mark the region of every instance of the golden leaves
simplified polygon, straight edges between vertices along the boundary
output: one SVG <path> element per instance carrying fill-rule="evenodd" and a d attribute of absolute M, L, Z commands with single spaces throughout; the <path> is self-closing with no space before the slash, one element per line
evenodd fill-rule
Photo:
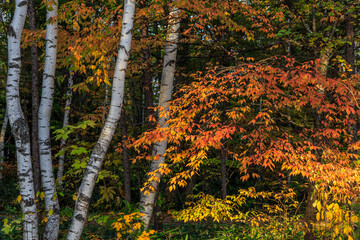
<path fill-rule="evenodd" d="M 132 234 L 138 232 L 141 228 L 141 224 L 139 220 L 141 216 L 145 215 L 144 214 L 139 212 L 134 212 L 129 214 L 119 213 L 119 217 L 116 222 L 112 223 L 112 228 L 116 230 L 117 234 L 117 239 L 124 239 L 125 235 Z M 148 231 L 145 231 L 141 232 L 141 233 L 137 239 L 148 240 L 150 240 L 150 236 L 154 234 L 155 234 L 156 231 L 152 230 Z"/>

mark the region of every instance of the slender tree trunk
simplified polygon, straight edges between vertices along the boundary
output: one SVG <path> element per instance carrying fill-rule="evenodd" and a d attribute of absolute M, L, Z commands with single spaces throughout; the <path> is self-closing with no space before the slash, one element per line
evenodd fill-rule
<path fill-rule="evenodd" d="M 303 238 L 307 240 L 312 240 L 317 239 L 313 230 L 313 225 L 316 221 L 316 211 L 314 207 L 314 203 L 317 198 L 318 193 L 313 184 L 315 183 L 309 182 L 308 186 L 307 197 L 306 209 L 304 219 L 308 226 L 308 230 Z M 330 55 L 330 51 L 328 50 L 321 53 L 319 65 L 317 70 L 323 77 L 327 77 L 327 69 L 329 65 Z M 315 113 L 315 128 L 318 129 L 321 127 L 321 116 L 319 112 L 319 108 L 314 109 Z M 325 90 L 324 90 L 323 86 L 319 85 L 319 93 L 325 94 Z M 317 153 L 318 159 L 320 160 L 322 153 Z"/>
<path fill-rule="evenodd" d="M 124 7 L 124 11 L 121 34 L 121 38 L 117 60 L 115 66 L 113 81 L 111 102 L 108 116 L 97 142 L 90 157 L 89 162 L 85 171 L 83 179 L 77 194 L 77 198 L 73 215 L 73 217 L 67 239 L 70 240 L 80 239 L 81 235 L 86 219 L 92 193 L 97 177 L 102 165 L 104 157 L 114 134 L 118 122 L 120 118 L 124 95 L 125 77 L 131 44 L 132 33 L 135 10 L 135 0 L 125 0 Z"/>
<path fill-rule="evenodd" d="M 23 114 L 20 103 L 19 88 L 21 65 L 21 51 L 20 47 L 21 41 L 21 37 L 27 13 L 27 1 L 19 0 L 15 0 L 15 11 L 10 25 L 7 32 L 8 46 L 8 72 L 6 90 L 6 97 L 7 111 L 12 132 L 15 140 L 17 157 L 17 163 L 19 182 L 19 187 L 21 199 L 21 204 L 23 216 L 23 239 L 29 240 L 38 239 L 37 213 L 35 201 L 35 197 L 33 177 L 30 150 L 30 136 L 28 126 Z"/>
<path fill-rule="evenodd" d="M 305 235 L 304 238 L 306 240 L 314 240 L 317 238 L 316 237 L 313 231 L 313 224 L 315 223 L 316 219 L 316 211 L 313 205 L 314 201 L 315 202 L 317 195 L 317 193 L 312 182 L 309 182 L 307 193 L 307 201 L 304 220 L 308 226 L 308 230 Z"/>
<path fill-rule="evenodd" d="M 67 128 L 69 121 L 70 111 L 73 89 L 72 91 L 73 83 L 73 74 L 71 71 L 70 74 L 68 81 L 68 88 L 66 94 L 66 100 L 64 113 L 63 124 L 63 128 Z M 59 156 L 58 168 L 57 177 L 58 181 L 58 185 L 60 189 L 62 188 L 62 184 L 64 169 L 65 158 L 65 154 Z M 62 138 L 60 145 L 60 149 L 63 151 L 66 144 L 66 140 Z"/>
<path fill-rule="evenodd" d="M 159 101 L 159 113 L 158 126 L 161 128 L 167 128 L 168 124 L 166 123 L 169 118 L 169 107 L 168 103 L 171 99 L 175 69 L 177 50 L 177 44 L 179 37 L 180 22 L 179 19 L 179 9 L 173 7 L 170 12 L 169 28 L 168 33 L 166 38 L 165 53 L 161 81 Z M 145 229 L 149 228 L 150 220 L 152 215 L 157 192 L 160 181 L 152 181 L 148 184 L 156 191 L 150 191 L 150 195 L 142 191 L 140 198 L 140 210 L 144 215 L 142 219 Z M 160 158 L 151 162 L 149 172 L 153 173 L 159 169 L 160 164 L 164 164 L 165 160 L 164 154 L 165 154 L 167 148 L 167 139 L 154 144 L 152 155 Z M 160 180 L 161 176 L 158 172 L 155 177 Z"/>
<path fill-rule="evenodd" d="M 227 155 L 226 150 L 224 146 L 222 146 L 221 149 L 221 191 L 222 199 L 226 199 L 227 195 L 227 170 L 226 165 Z"/>
<path fill-rule="evenodd" d="M 4 152 L 5 144 L 5 136 L 6 130 L 8 123 L 8 115 L 6 111 L 5 114 L 1 130 L 0 135 L 0 180 L 2 180 L 2 173 L 4 161 L 5 156 Z"/>
<path fill-rule="evenodd" d="M 350 65 L 351 71 L 347 71 L 347 75 L 349 78 L 355 74 L 355 49 L 354 44 L 355 46 L 354 37 L 354 20 L 353 18 L 349 13 L 346 18 L 346 40 L 350 43 L 346 44 L 345 52 L 346 58 L 347 63 Z M 351 136 L 351 142 L 352 144 L 356 143 L 357 139 L 357 126 L 354 114 L 350 114 L 350 117 L 349 115 L 350 120 L 349 129 L 348 129 Z M 353 101 L 352 106 L 355 112 L 355 104 Z M 352 151 L 353 154 L 356 154 L 356 151 Z"/>
<path fill-rule="evenodd" d="M 121 136 L 122 148 L 123 161 L 124 173 L 124 182 L 125 200 L 130 203 L 131 203 L 131 191 L 130 172 L 130 165 L 128 147 L 126 146 L 127 136 L 127 131 L 125 118 L 124 111 L 123 112 L 121 116 L 120 123 L 122 138 Z"/>
<path fill-rule="evenodd" d="M 150 70 L 150 48 L 146 45 L 142 50 L 143 57 L 144 61 L 146 64 L 143 74 L 143 83 L 145 94 L 145 119 L 149 119 L 148 118 L 153 112 L 152 108 L 153 106 L 153 97 L 152 82 L 152 78 Z M 141 36 L 143 39 L 148 37 L 148 33 L 147 28 L 146 26 L 142 28 L 141 32 Z M 151 123 L 148 121 L 146 121 L 148 125 L 148 128 L 151 128 Z"/>
<path fill-rule="evenodd" d="M 187 184 L 185 192 L 186 200 L 187 201 L 189 202 L 194 201 L 193 195 L 193 191 L 196 183 L 198 179 L 198 175 L 196 174 L 194 174 L 189 180 L 188 184 Z M 173 195 L 172 198 L 174 197 Z"/>
<path fill-rule="evenodd" d="M 351 66 L 352 70 L 352 71 L 349 72 L 351 76 L 354 72 L 354 68 L 355 58 L 355 51 L 354 44 L 355 46 L 354 39 L 354 20 L 353 18 L 349 13 L 346 18 L 346 40 L 350 43 L 346 44 L 345 55 L 346 53 L 346 59 L 347 63 Z"/>
<path fill-rule="evenodd" d="M 38 54 L 38 50 L 35 44 L 31 44 L 30 47 L 31 55 L 32 77 L 32 108 L 31 145 L 32 158 L 34 183 L 35 193 L 41 192 L 41 179 L 40 164 L 39 151 L 38 128 L 38 121 L 39 99 L 39 69 Z M 28 0 L 28 6 L 29 26 L 30 30 L 35 31 L 36 29 L 36 22 L 34 5 L 33 0 Z M 36 197 L 37 207 L 39 210 L 40 206 L 40 202 L 38 197 Z"/>
<path fill-rule="evenodd" d="M 43 76 L 41 99 L 40 103 L 38 119 L 39 129 L 39 135 L 40 163 L 41 171 L 42 185 L 45 196 L 45 206 L 47 213 L 47 220 L 43 237 L 44 239 L 53 240 L 58 238 L 59 225 L 60 221 L 59 214 L 59 204 L 55 184 L 51 154 L 50 123 L 51 113 L 53 101 L 54 85 L 57 51 L 57 18 L 58 0 L 47 0 L 48 8 L 46 18 L 48 22 L 46 26 L 46 38 L 45 61 Z"/>

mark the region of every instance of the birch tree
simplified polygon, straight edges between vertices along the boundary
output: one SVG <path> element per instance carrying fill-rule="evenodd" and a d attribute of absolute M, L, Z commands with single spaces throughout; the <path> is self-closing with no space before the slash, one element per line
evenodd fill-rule
<path fill-rule="evenodd" d="M 158 127 L 163 128 L 167 128 L 168 124 L 166 123 L 169 118 L 169 107 L 168 102 L 171 100 L 174 76 L 175 72 L 175 67 L 177 52 L 177 45 L 179 37 L 180 22 L 179 19 L 179 9 L 175 7 L 172 7 L 169 16 L 168 32 L 166 38 L 165 52 L 161 82 L 159 100 L 158 106 L 159 110 Z M 157 171 L 165 161 L 165 154 L 167 147 L 167 139 L 154 144 L 152 155 L 159 158 L 151 162 L 149 172 L 151 173 L 155 173 L 156 180 L 148 182 L 151 191 L 142 191 L 140 199 L 140 210 L 143 214 L 142 219 L 146 230 L 150 223 L 150 219 L 152 215 L 161 176 L 161 174 Z M 148 177 L 150 177 L 149 173 Z"/>
<path fill-rule="evenodd" d="M 114 134 L 118 122 L 120 118 L 124 94 L 125 80 L 125 76 L 128 62 L 131 43 L 133 25 L 135 10 L 135 0 L 125 0 L 124 7 L 124 12 L 121 33 L 121 39 L 117 58 L 115 66 L 112 89 L 112 94 L 109 112 L 108 116 L 97 142 L 92 152 L 79 189 L 77 195 L 73 217 L 67 239 L 72 240 L 80 239 L 81 235 L 86 219 L 89 205 L 93 189 L 104 159 L 106 152 Z"/>
<path fill-rule="evenodd" d="M 38 119 L 39 139 L 39 150 L 42 185 L 45 196 L 45 205 L 47 213 L 47 218 L 48 220 L 45 227 L 43 238 L 51 240 L 57 239 L 59 228 L 59 205 L 55 185 L 51 155 L 50 124 L 50 119 L 53 101 L 54 85 L 57 49 L 57 24 L 58 0 L 47 0 L 47 15 L 45 56 L 45 62 L 43 75 L 42 88 Z"/>
<path fill-rule="evenodd" d="M 6 90 L 6 106 L 10 124 L 15 141 L 17 157 L 17 167 L 19 182 L 19 188 L 21 199 L 21 205 L 23 216 L 23 239 L 29 240 L 38 239 L 37 215 L 33 178 L 30 150 L 30 136 L 28 126 L 21 108 L 19 93 L 19 88 L 21 65 L 21 49 L 20 49 L 22 30 L 23 30 L 27 12 L 27 1 L 19 0 L 15 0 L 15 11 L 10 25 L 7 32 L 8 46 L 8 70 Z"/>
<path fill-rule="evenodd" d="M 73 89 L 72 91 L 73 83 L 73 74 L 71 71 L 70 74 L 68 81 L 68 88 L 66 94 L 66 99 L 64 115 L 63 122 L 63 128 L 67 128 L 69 120 L 71 103 L 72 99 L 72 95 Z M 64 169 L 65 158 L 65 154 L 59 156 L 58 168 L 57 177 L 58 181 L 58 185 L 61 189 L 62 187 L 62 181 Z M 62 151 L 64 151 L 64 147 L 66 143 L 66 139 L 62 139 L 60 145 L 61 152 Z"/>

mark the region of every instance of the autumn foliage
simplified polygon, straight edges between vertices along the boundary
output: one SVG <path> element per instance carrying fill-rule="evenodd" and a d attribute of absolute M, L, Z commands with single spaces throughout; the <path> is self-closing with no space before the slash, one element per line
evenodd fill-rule
<path fill-rule="evenodd" d="M 356 217 L 351 218 L 350 208 L 339 208 L 342 203 L 349 207 L 357 198 L 359 174 L 358 157 L 354 153 L 360 146 L 352 141 L 349 125 L 353 121 L 353 116 L 359 114 L 357 103 L 359 96 L 355 88 L 359 75 L 349 78 L 326 78 L 316 71 L 318 61 L 299 64 L 294 59 L 283 56 L 272 58 L 257 62 L 247 60 L 235 67 L 223 68 L 214 68 L 204 73 L 200 72 L 192 75 L 194 81 L 188 86 L 184 86 L 178 93 L 179 97 L 171 103 L 171 113 L 168 129 L 155 129 L 145 133 L 133 144 L 136 148 L 149 146 L 160 139 L 167 139 L 171 145 L 168 149 L 166 155 L 169 159 L 169 163 L 158 170 L 161 174 L 171 174 L 168 187 L 171 192 L 177 187 L 185 187 L 192 176 L 201 172 L 207 158 L 224 146 L 234 165 L 239 167 L 242 180 L 257 179 L 264 180 L 270 176 L 277 181 L 286 181 L 290 176 L 314 184 L 319 194 L 316 204 L 318 210 L 317 221 L 324 221 L 325 225 L 317 223 L 319 231 L 327 232 L 331 229 L 335 231 L 334 237 L 341 233 L 350 234 L 352 225 L 358 221 Z M 198 195 L 196 199 L 200 212 L 191 207 L 187 212 L 183 211 L 180 219 L 198 221 L 202 219 L 225 220 L 241 219 L 241 210 L 233 207 L 234 204 L 240 206 L 241 196 L 230 196 L 225 200 L 212 200 L 211 196 Z M 293 191 L 290 196 L 283 193 L 274 199 L 286 197 L 294 200 L 296 195 Z M 202 207 L 210 203 L 211 209 L 208 216 Z M 225 211 L 237 211 L 235 216 Z M 219 201 L 219 212 L 216 211 L 217 201 Z M 269 191 L 270 195 L 279 193 Z M 336 214 L 341 220 L 334 218 Z M 172 169 L 182 169 L 180 172 Z"/>
<path fill-rule="evenodd" d="M 360 163 L 359 121 L 360 113 L 359 70 L 359 22 L 360 2 L 351 0 L 338 1 L 212 0 L 138 0 L 136 7 L 130 52 L 125 52 L 128 56 L 120 121 L 97 174 L 85 239 L 103 239 L 96 231 L 108 229 L 112 238 L 123 239 L 127 238 L 148 239 L 180 237 L 165 227 L 223 224 L 240 229 L 236 237 L 279 239 L 354 239 L 358 237 Z M 72 216 L 73 204 L 79 197 L 76 193 L 110 109 L 111 90 L 121 35 L 125 1 L 105 0 L 73 0 L 59 2 L 58 23 L 58 45 L 55 82 L 54 107 L 52 111 L 51 130 L 54 169 L 58 168 L 57 157 L 65 155 L 64 187 L 57 189 L 60 203 L 61 227 L 59 239 L 69 232 L 63 229 Z M 28 48 L 34 44 L 39 51 L 40 73 L 44 70 L 46 25 L 55 19 L 45 19 L 45 10 L 51 9 L 52 1 L 35 2 L 39 29 L 29 30 L 26 21 L 21 42 L 23 62 L 20 89 L 25 118 L 30 123 L 31 116 L 30 63 Z M 176 62 L 172 100 L 168 102 L 170 110 L 159 108 L 165 52 L 171 18 L 169 14 L 174 8 L 180 25 Z M 14 141 L 7 129 L 5 151 L 2 176 L 13 184 L 15 161 Z M 149 194 L 156 191 L 152 221 L 154 226 L 147 230 L 141 223 L 141 193 Z M 73 92 L 69 125 L 62 127 L 65 98 L 64 90 L 69 76 L 74 78 Z M 14 7 L 11 1 L 4 1 L 0 6 L 0 29 L 6 32 Z M 7 235 L 20 230 L 21 216 L 0 224 L 0 230 Z M 0 85 L 5 87 L 7 53 L 0 48 Z M 157 155 L 153 146 L 162 141 L 168 142 L 165 156 Z M 153 172 L 149 172 L 149 165 L 164 156 L 166 161 Z M 14 186 L 13 203 L 18 207 L 21 198 Z M 0 199 L 0 207 L 6 206 L 6 216 L 9 212 L 6 197 Z M 5 105 L 5 90 L 0 89 L 0 103 Z M 166 115 L 169 119 L 165 125 L 157 122 Z M 38 202 L 44 199 L 44 192 L 37 192 Z M 38 211 L 41 217 L 45 211 L 40 203 Z M 0 33 L 0 42 L 5 46 L 6 39 Z M 155 189 L 151 182 L 159 182 L 159 187 Z M 98 226 L 97 230 L 89 230 L 92 225 Z M 60 147 L 60 140 L 68 141 Z M 5 117 L 5 110 L 0 112 L 1 117 Z"/>

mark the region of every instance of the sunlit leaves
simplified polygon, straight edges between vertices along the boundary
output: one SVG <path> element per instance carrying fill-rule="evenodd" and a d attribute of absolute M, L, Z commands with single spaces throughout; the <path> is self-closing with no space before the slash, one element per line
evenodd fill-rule
<path fill-rule="evenodd" d="M 272 58 L 260 63 L 243 63 L 236 68 L 212 69 L 205 73 L 193 74 L 194 81 L 180 90 L 179 98 L 171 102 L 169 124 L 167 128 L 157 128 L 146 133 L 133 144 L 135 148 L 145 145 L 149 145 L 158 140 L 167 139 L 170 145 L 166 154 L 170 167 L 182 166 L 180 173 L 175 171 L 168 184 L 170 192 L 177 187 L 184 187 L 192 176 L 201 170 L 204 162 L 210 153 L 220 149 L 224 141 L 230 141 L 227 145 L 228 154 L 238 165 L 244 181 L 251 178 L 262 177 L 257 173 L 259 169 L 268 169 L 275 175 L 283 179 L 287 175 L 301 177 L 317 184 L 318 192 L 329 191 L 328 203 L 343 202 L 346 195 L 353 199 L 359 189 L 355 187 L 360 178 L 358 166 L 351 160 L 357 158 L 350 150 L 358 145 L 349 143 L 349 135 L 347 122 L 350 114 L 360 113 L 351 106 L 360 97 L 355 89 L 356 82 L 344 81 L 340 78 L 325 78 L 318 71 L 318 61 L 296 65 L 293 59 L 284 58 Z M 220 222 L 220 214 L 226 218 L 228 213 L 213 214 L 217 212 L 206 208 L 212 204 L 223 210 L 229 209 L 223 200 L 216 200 L 213 196 L 201 195 L 197 204 L 183 212 L 183 221 L 193 221 L 197 219 L 212 219 Z M 264 206 L 270 214 L 279 214 L 283 210 L 277 205 Z M 314 123 L 314 114 L 315 108 L 322 115 L 320 129 Z M 317 202 L 318 220 L 322 221 L 322 211 L 327 207 Z M 350 235 L 349 229 L 345 226 L 332 229 Z M 281 196 L 274 193 L 272 196 L 277 200 Z M 241 141 L 237 142 L 231 141 L 235 137 Z M 293 198 L 295 193 L 291 192 L 289 199 Z"/>
<path fill-rule="evenodd" d="M 117 234 L 117 239 L 125 239 L 130 237 L 131 236 L 137 236 L 136 239 L 143 240 L 150 240 L 150 236 L 156 233 L 155 232 L 154 230 L 145 231 L 141 231 L 141 224 L 139 221 L 140 218 L 143 214 L 139 212 L 135 212 L 129 214 L 119 213 L 119 218 L 113 223 L 112 224 L 112 228 L 116 230 Z"/>

